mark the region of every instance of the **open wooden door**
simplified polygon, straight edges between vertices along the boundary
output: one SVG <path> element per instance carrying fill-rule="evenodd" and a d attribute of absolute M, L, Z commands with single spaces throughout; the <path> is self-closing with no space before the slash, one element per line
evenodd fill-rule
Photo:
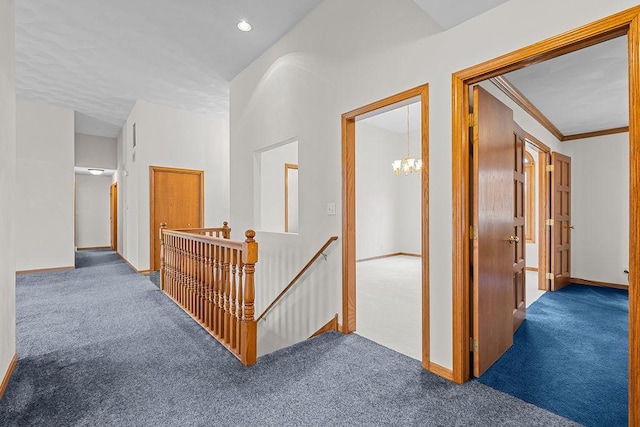
<path fill-rule="evenodd" d="M 571 158 L 559 153 L 553 152 L 551 158 L 551 216 L 552 220 L 551 229 L 551 271 L 553 278 L 551 282 L 551 290 L 556 291 L 570 284 L 571 272 L 571 231 L 573 227 L 571 223 Z"/>
<path fill-rule="evenodd" d="M 202 228 L 204 215 L 204 172 L 200 170 L 179 169 L 150 166 L 150 252 L 151 256 L 150 271 L 158 270 L 160 266 L 160 253 L 159 228 L 161 223 L 165 223 L 169 229 L 192 228 Z"/>
<path fill-rule="evenodd" d="M 112 250 L 117 252 L 117 183 L 113 183 L 110 187 L 110 233 L 111 237 L 110 241 Z"/>
<path fill-rule="evenodd" d="M 517 238 L 510 240 L 512 252 L 512 275 L 514 298 L 512 309 L 513 309 L 513 333 L 517 330 L 526 318 L 526 265 L 525 261 L 526 247 L 526 232 L 525 223 L 526 201 L 524 158 L 525 156 L 526 134 L 518 125 L 514 123 L 514 128 L 513 155 L 514 161 L 513 184 L 514 210 L 512 235 Z"/>
<path fill-rule="evenodd" d="M 473 261 L 472 282 L 473 302 L 472 306 L 473 356 L 473 372 L 476 377 L 480 376 L 512 345 L 514 326 L 514 306 L 516 299 L 514 292 L 514 246 L 520 240 L 516 233 L 515 203 L 514 178 L 516 174 L 515 162 L 516 157 L 513 114 L 510 109 L 479 86 L 475 86 L 473 94 L 473 155 L 472 176 L 473 236 L 472 245 Z"/>

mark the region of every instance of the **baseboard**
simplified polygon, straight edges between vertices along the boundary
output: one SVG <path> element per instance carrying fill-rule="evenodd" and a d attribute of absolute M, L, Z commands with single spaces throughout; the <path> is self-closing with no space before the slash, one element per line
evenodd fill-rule
<path fill-rule="evenodd" d="M 122 254 L 117 253 L 117 254 L 121 259 L 126 264 L 135 272 L 139 274 L 147 274 L 151 272 L 151 270 L 139 270 L 134 267 L 128 260 L 121 255 Z"/>
<path fill-rule="evenodd" d="M 527 271 L 531 271 L 538 272 L 539 270 L 539 268 L 537 267 L 525 267 L 526 272 Z"/>
<path fill-rule="evenodd" d="M 588 280 L 579 278 L 571 278 L 569 282 L 576 284 L 593 286 L 613 288 L 617 289 L 628 290 L 628 285 L 624 285 L 620 284 L 604 282 Z"/>
<path fill-rule="evenodd" d="M 312 334 L 310 338 L 312 338 L 329 331 L 338 331 L 338 314 L 336 313 L 334 317 L 317 331 L 313 334 Z"/>
<path fill-rule="evenodd" d="M 399 252 L 395 253 L 365 258 L 356 260 L 356 262 L 361 262 L 374 260 L 381 259 L 398 256 L 400 256 L 422 257 L 422 255 L 421 254 L 417 254 L 402 252 Z"/>
<path fill-rule="evenodd" d="M 10 363 L 1 383 L 0 384 L 0 398 L 1 400 L 5 391 L 8 386 L 10 379 L 14 371 L 17 364 L 18 358 L 17 354 L 14 354 L 14 355 Z"/>
<path fill-rule="evenodd" d="M 454 381 L 453 371 L 450 369 L 441 366 L 433 362 L 429 362 L 429 368 L 428 370 L 432 373 L 450 381 Z"/>
<path fill-rule="evenodd" d="M 76 250 L 81 251 L 86 250 L 105 249 L 113 249 L 109 246 L 97 246 L 93 247 L 77 247 Z"/>
<path fill-rule="evenodd" d="M 70 266 L 66 267 L 45 268 L 41 269 L 25 270 L 16 271 L 16 274 L 19 275 L 36 273 L 40 273 L 53 272 L 58 271 L 71 270 L 75 269 L 75 266 Z"/>

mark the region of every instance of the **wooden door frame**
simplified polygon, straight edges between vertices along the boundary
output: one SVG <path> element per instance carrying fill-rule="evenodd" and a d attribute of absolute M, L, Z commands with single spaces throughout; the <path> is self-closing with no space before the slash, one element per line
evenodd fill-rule
<path fill-rule="evenodd" d="M 155 223 L 155 213 L 153 208 L 154 204 L 154 193 L 155 173 L 159 172 L 163 172 L 195 175 L 199 176 L 200 182 L 200 192 L 199 196 L 200 202 L 200 221 L 197 227 L 193 228 L 204 228 L 204 171 L 200 170 L 176 168 L 153 166 L 149 166 L 149 171 L 150 175 L 149 179 L 150 207 L 150 221 L 149 225 L 150 231 L 150 262 L 149 267 L 151 271 L 157 270 L 155 263 L 154 255 L 155 251 L 155 236 L 158 230 L 154 230 L 153 224 Z"/>
<path fill-rule="evenodd" d="M 289 232 L 289 219 L 288 215 L 289 205 L 288 199 L 289 191 L 289 169 L 298 170 L 298 164 L 285 163 L 284 168 L 284 228 L 285 233 Z"/>
<path fill-rule="evenodd" d="M 550 237 L 550 229 L 546 225 L 546 219 L 550 218 L 549 174 L 546 169 L 550 164 L 551 150 L 548 146 L 527 132 L 526 137 L 526 142 L 530 143 L 538 151 L 537 173 L 538 209 L 537 214 L 538 240 L 537 244 L 538 248 L 538 290 L 550 290 L 550 280 L 546 278 L 546 273 L 550 272 L 550 253 L 549 249 Z"/>
<path fill-rule="evenodd" d="M 629 199 L 630 203 L 629 272 L 629 426 L 640 426 L 640 311 L 638 305 L 640 298 L 637 275 L 640 270 L 640 224 L 636 217 L 640 212 L 640 198 L 631 196 L 640 193 L 640 7 L 635 7 L 507 54 L 452 74 L 453 216 L 453 377 L 455 382 L 462 383 L 470 378 L 469 347 L 469 320 L 470 312 L 469 289 L 469 195 L 468 130 L 469 85 L 577 50 L 620 36 L 627 35 L 628 43 L 629 98 L 629 120 L 630 180 Z"/>
<path fill-rule="evenodd" d="M 117 215 L 118 211 L 117 206 L 117 182 L 113 182 L 110 187 L 110 203 L 111 227 L 110 231 L 111 237 L 111 248 L 117 252 L 117 245 L 118 241 L 117 236 L 117 221 L 118 219 Z M 115 197 L 113 196 L 115 192 Z"/>
<path fill-rule="evenodd" d="M 341 333 L 353 333 L 356 329 L 356 176 L 355 172 L 356 156 L 356 121 L 386 111 L 397 108 L 397 104 L 409 101 L 414 98 L 419 98 L 421 103 L 421 154 L 423 161 L 423 169 L 421 175 L 421 217 L 422 301 L 422 366 L 426 369 L 439 372 L 441 375 L 448 370 L 430 362 L 430 355 L 429 279 L 429 133 L 428 123 L 429 115 L 428 105 L 429 97 L 428 84 L 424 84 L 351 111 L 342 115 L 342 285 L 342 318 Z"/>

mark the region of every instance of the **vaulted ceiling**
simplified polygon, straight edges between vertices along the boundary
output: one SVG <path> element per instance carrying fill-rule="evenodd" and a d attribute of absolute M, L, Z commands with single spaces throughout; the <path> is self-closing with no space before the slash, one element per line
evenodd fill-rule
<path fill-rule="evenodd" d="M 18 97 L 71 108 L 76 111 L 76 132 L 109 137 L 116 137 L 136 100 L 144 100 L 196 112 L 210 112 L 228 115 L 230 80 L 320 4 L 322 0 L 185 0 L 179 2 L 172 0 L 31 0 L 16 2 L 16 86 Z M 507 74 L 503 80 L 539 110 L 561 135 L 571 135 L 627 125 L 626 42 L 623 38 Z M 506 2 L 501 0 L 414 0 L 444 31 Z M 235 26 L 242 18 L 254 25 L 251 32 L 240 32 Z M 406 131 L 406 120 L 398 118 L 399 126 Z"/>

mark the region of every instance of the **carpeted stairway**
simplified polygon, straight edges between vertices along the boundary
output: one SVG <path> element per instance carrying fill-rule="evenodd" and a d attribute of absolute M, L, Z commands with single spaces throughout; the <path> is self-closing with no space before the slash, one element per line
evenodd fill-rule
<path fill-rule="evenodd" d="M 520 426 L 568 426 L 577 424 L 477 382 L 458 386 L 422 370 L 418 362 L 358 336 L 329 333 L 260 358 L 255 366 L 246 368 L 164 295 L 144 276 L 133 273 L 124 263 L 107 261 L 71 271 L 17 276 L 18 346 L 19 362 L 0 405 L 0 426 L 111 426 L 175 426 L 211 425 L 222 426 L 308 425 L 329 426 L 337 425 Z"/>

